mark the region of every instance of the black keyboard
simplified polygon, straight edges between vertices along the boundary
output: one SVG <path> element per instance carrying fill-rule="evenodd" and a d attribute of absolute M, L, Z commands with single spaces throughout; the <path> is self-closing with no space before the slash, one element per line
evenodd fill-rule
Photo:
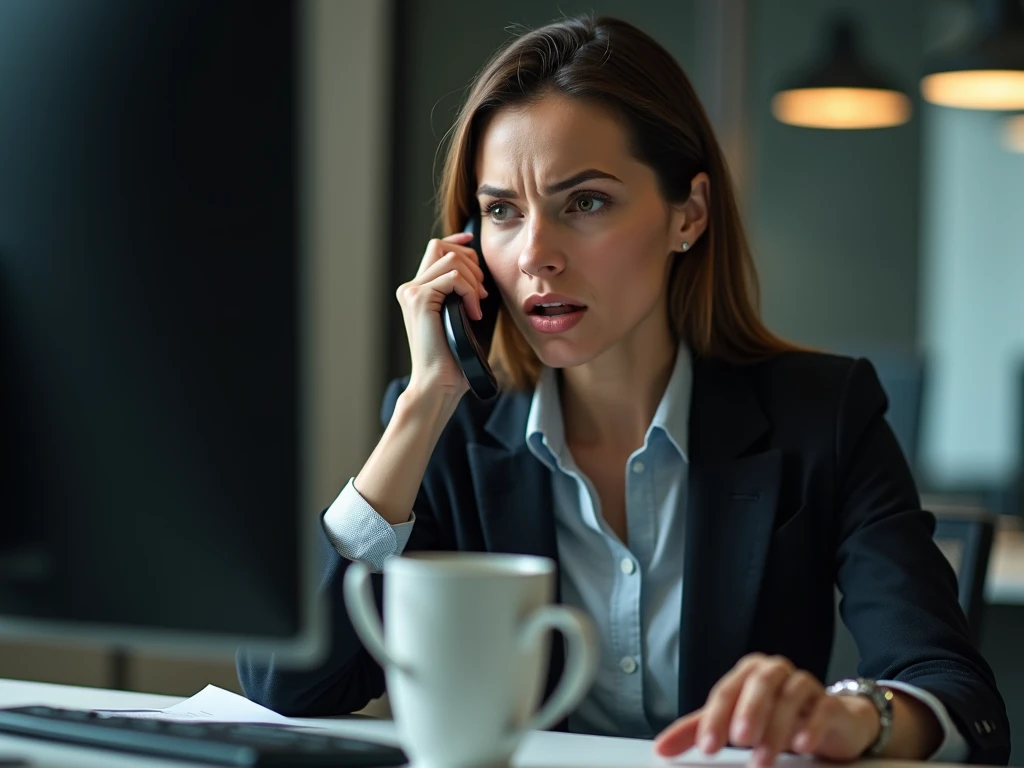
<path fill-rule="evenodd" d="M 368 768 L 406 765 L 408 761 L 402 750 L 357 739 L 294 730 L 272 725 L 193 723 L 111 716 L 85 711 L 33 706 L 0 709 L 0 732 L 21 736 L 165 758 L 232 766 L 312 768 Z"/>

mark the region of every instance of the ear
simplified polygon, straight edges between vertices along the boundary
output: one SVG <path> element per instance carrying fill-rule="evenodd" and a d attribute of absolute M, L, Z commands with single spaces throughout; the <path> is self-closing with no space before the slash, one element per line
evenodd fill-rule
<path fill-rule="evenodd" d="M 710 188 L 710 180 L 706 172 L 700 172 L 691 179 L 691 190 L 689 198 L 684 202 L 673 206 L 671 233 L 672 241 L 670 250 L 678 252 L 683 250 L 682 243 L 686 242 L 691 249 L 706 230 L 709 218 Z"/>

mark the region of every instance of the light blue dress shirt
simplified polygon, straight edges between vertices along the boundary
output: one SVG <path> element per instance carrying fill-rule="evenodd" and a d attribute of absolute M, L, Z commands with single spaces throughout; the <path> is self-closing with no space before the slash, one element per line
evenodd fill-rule
<path fill-rule="evenodd" d="M 553 494 L 562 601 L 587 611 L 600 629 L 601 661 L 594 686 L 568 722 L 573 732 L 651 738 L 678 717 L 679 622 L 682 603 L 684 526 L 687 500 L 688 464 L 686 455 L 692 370 L 687 350 L 680 350 L 666 391 L 647 430 L 643 445 L 631 454 L 624 467 L 628 547 L 624 545 L 603 518 L 599 498 L 590 480 L 579 470 L 566 443 L 556 370 L 543 368 L 527 419 L 527 444 L 533 454 L 553 471 Z"/>
<path fill-rule="evenodd" d="M 556 370 L 544 367 L 534 392 L 526 428 L 526 438 L 530 451 L 551 470 L 562 603 L 580 608 L 595 620 L 600 639 L 600 662 L 593 688 L 568 720 L 572 732 L 650 739 L 683 713 L 678 712 L 679 637 L 683 586 L 683 560 L 688 478 L 688 431 L 693 372 L 689 350 L 681 345 L 668 385 L 640 447 L 629 457 L 624 468 L 628 548 L 618 538 L 601 515 L 600 500 L 590 480 L 578 469 L 566 444 Z M 415 522 L 415 514 L 407 523 L 391 526 L 362 498 L 350 480 L 323 517 L 325 532 L 341 556 L 360 561 L 379 571 L 388 558 L 403 552 Z M 878 681 L 914 696 L 933 709 L 944 730 L 944 741 L 931 760 L 961 762 L 968 754 L 967 744 L 940 701 L 930 693 L 897 681 Z"/>

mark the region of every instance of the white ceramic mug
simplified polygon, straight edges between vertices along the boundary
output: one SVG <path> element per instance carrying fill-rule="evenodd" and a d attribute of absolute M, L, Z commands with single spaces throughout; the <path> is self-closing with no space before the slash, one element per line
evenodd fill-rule
<path fill-rule="evenodd" d="M 384 628 L 383 632 L 365 565 L 352 562 L 345 575 L 344 592 L 349 615 L 365 647 L 384 667 L 389 698 L 401 744 L 416 768 L 473 768 L 507 766 L 525 731 L 548 729 L 578 705 L 592 683 L 599 657 L 593 622 L 579 610 L 553 604 L 556 564 L 548 558 L 512 554 L 435 552 L 404 555 L 388 559 L 384 566 Z M 547 630 L 559 629 L 568 641 L 564 674 L 552 696 L 537 713 L 548 668 Z"/>

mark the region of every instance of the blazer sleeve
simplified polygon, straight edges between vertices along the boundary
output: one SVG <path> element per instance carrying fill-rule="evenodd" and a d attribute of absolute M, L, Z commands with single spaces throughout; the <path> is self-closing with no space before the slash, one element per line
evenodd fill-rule
<path fill-rule="evenodd" d="M 871 364 L 860 359 L 851 366 L 844 385 L 837 416 L 835 444 L 837 503 L 837 583 L 842 594 L 840 612 L 861 653 L 860 674 L 869 678 L 899 680 L 934 694 L 945 706 L 958 729 L 968 742 L 970 763 L 1007 764 L 1011 750 L 1007 712 L 990 668 L 975 646 L 958 598 L 955 572 L 934 541 L 935 517 L 922 509 L 911 472 L 884 415 L 888 402 Z"/>
<path fill-rule="evenodd" d="M 321 551 L 322 573 L 319 585 L 319 597 L 325 600 L 329 635 L 326 655 L 312 666 L 288 666 L 275 656 L 258 658 L 241 649 L 236 653 L 236 667 L 243 690 L 249 699 L 286 716 L 309 717 L 348 714 L 359 710 L 385 692 L 384 670 L 362 646 L 348 616 L 343 599 L 343 579 L 350 562 L 341 557 L 329 541 L 321 525 Z M 430 499 L 421 484 L 415 504 L 416 524 L 404 551 L 437 549 L 437 527 Z M 394 380 L 389 386 L 382 401 L 381 422 L 386 427 L 394 411 L 398 397 L 406 384 L 405 380 Z M 371 574 L 371 581 L 378 611 L 381 611 L 383 579 L 380 574 Z"/>

